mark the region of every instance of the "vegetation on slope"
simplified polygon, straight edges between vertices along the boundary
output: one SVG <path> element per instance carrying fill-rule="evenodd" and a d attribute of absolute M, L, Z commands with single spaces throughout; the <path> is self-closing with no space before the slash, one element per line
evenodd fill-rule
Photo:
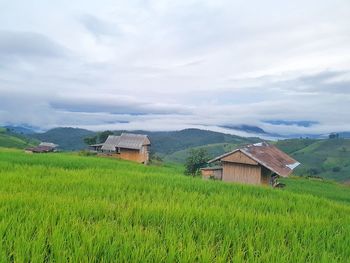
<path fill-rule="evenodd" d="M 160 132 L 140 131 L 129 131 L 129 132 L 145 134 L 150 137 L 152 144 L 152 151 L 163 156 L 193 147 L 210 144 L 221 143 L 233 143 L 238 144 L 256 142 L 260 140 L 256 138 L 247 138 L 205 130 L 193 129 L 186 129 L 179 131 Z M 84 139 L 95 139 L 94 143 L 103 142 L 106 137 L 101 138 L 102 132 L 95 132 L 83 129 L 69 128 L 55 128 L 43 133 L 38 133 L 30 136 L 41 140 L 53 142 L 59 144 L 61 149 L 66 150 L 78 150 L 86 148 L 88 146 L 84 143 Z M 124 131 L 114 131 L 114 135 L 119 135 Z M 95 138 L 96 136 L 100 138 Z"/>
<path fill-rule="evenodd" d="M 337 181 L 346 182 L 350 181 L 350 139 L 339 139 L 326 139 L 322 140 L 318 139 L 293 139 L 281 140 L 275 143 L 276 146 L 283 151 L 289 154 L 301 163 L 294 173 L 301 176 L 316 176 L 328 179 L 332 179 Z M 193 149 L 202 149 L 206 150 L 211 158 L 233 150 L 248 142 L 238 143 L 230 143 L 218 143 L 199 146 Z M 189 150 L 185 149 L 164 156 L 164 160 L 168 162 L 184 163 L 189 154 Z"/>
<path fill-rule="evenodd" d="M 319 176 L 325 178 L 341 181 L 346 181 L 350 180 L 350 139 L 343 139 L 340 138 L 336 139 L 317 140 L 305 139 L 295 139 L 279 141 L 275 145 L 290 154 L 297 160 L 303 164 L 294 172 L 299 175 L 306 175 Z"/>
<path fill-rule="evenodd" d="M 84 142 L 84 138 L 96 134 L 92 131 L 86 130 L 85 129 L 73 128 L 68 127 L 66 128 L 55 128 L 48 131 L 44 133 L 37 133 L 30 136 L 40 140 L 54 143 L 59 145 L 59 149 L 66 150 L 70 151 L 84 149 L 88 146 Z"/>
<path fill-rule="evenodd" d="M 174 262 L 248 262 L 348 262 L 350 258 L 350 200 L 349 189 L 333 183 L 315 182 L 304 179 L 287 179 L 287 188 L 282 190 L 195 179 L 181 175 L 181 166 L 148 167 L 128 162 L 94 157 L 82 157 L 62 153 L 30 155 L 11 150 L 0 150 L 0 262 L 40 262 L 44 261 L 75 262 Z"/>
<path fill-rule="evenodd" d="M 21 135 L 9 132 L 6 128 L 4 128 L 0 127 L 0 147 L 14 148 L 18 148 L 22 149 L 28 147 L 36 145 L 38 141 L 31 139 L 28 138 Z"/>

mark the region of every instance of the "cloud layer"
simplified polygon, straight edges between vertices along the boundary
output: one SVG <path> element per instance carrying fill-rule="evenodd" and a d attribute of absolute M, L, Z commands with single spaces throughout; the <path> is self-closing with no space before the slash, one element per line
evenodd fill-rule
<path fill-rule="evenodd" d="M 39 0 L 26 3 L 15 0 L 0 5 L 0 124 L 29 124 L 45 128 L 60 126 L 73 126 L 94 129 L 136 129 L 165 130 L 198 127 L 215 129 L 219 126 L 247 124 L 260 126 L 268 131 L 282 134 L 297 133 L 322 133 L 350 130 L 350 22 L 350 4 L 347 0 L 327 1 L 292 1 L 288 3 L 277 1 L 159 1 L 102 1 L 98 3 L 60 1 L 47 3 Z M 312 125 L 297 125 L 301 121 L 309 121 Z"/>

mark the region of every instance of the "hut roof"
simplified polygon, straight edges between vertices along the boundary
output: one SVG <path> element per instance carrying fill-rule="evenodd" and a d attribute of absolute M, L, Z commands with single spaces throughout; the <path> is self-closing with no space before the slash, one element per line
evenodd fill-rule
<path fill-rule="evenodd" d="M 133 149 L 137 150 L 141 149 L 143 145 L 150 145 L 150 140 L 149 140 L 147 135 L 136 134 L 123 133 L 119 136 L 117 136 L 109 135 L 105 143 L 102 145 L 102 150 L 109 150 L 111 151 L 116 149 L 114 148 L 120 148 Z"/>
<path fill-rule="evenodd" d="M 58 147 L 59 145 L 53 143 L 47 142 L 42 142 L 38 145 L 41 146 L 42 146 L 54 148 Z"/>
<path fill-rule="evenodd" d="M 223 158 L 232 154 L 238 151 L 242 152 L 244 154 L 275 173 L 283 177 L 287 177 L 288 175 L 292 173 L 293 169 L 297 167 L 300 163 L 295 160 L 285 153 L 280 150 L 274 146 L 265 142 L 257 143 L 256 144 L 248 145 L 217 157 L 209 161 L 209 163 L 216 162 L 214 161 L 219 161 Z"/>
<path fill-rule="evenodd" d="M 28 151 L 30 151 L 34 153 L 41 153 L 52 152 L 54 149 L 54 147 L 46 146 L 42 146 L 38 145 L 40 146 L 26 148 L 25 150 Z"/>
<path fill-rule="evenodd" d="M 118 143 L 120 136 L 109 135 L 106 140 L 104 144 L 102 146 L 102 150 L 113 151 L 114 151 L 117 146 L 116 146 Z"/>
<path fill-rule="evenodd" d="M 143 145 L 150 145 L 150 142 L 147 136 L 147 135 L 136 134 L 122 133 L 122 134 L 119 139 L 117 146 L 117 147 L 121 148 L 134 149 L 141 149 Z"/>

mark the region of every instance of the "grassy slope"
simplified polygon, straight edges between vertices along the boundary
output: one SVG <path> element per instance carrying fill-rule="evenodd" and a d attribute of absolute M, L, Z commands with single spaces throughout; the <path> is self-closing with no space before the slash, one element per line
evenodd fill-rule
<path fill-rule="evenodd" d="M 35 145 L 37 143 L 35 140 L 31 139 L 29 139 L 21 135 L 10 133 L 7 132 L 5 128 L 1 128 L 0 126 L 0 147 L 15 148 L 20 148 L 22 149 L 31 146 Z"/>
<path fill-rule="evenodd" d="M 304 179 L 289 179 L 285 181 L 288 186 L 283 190 L 275 190 L 264 187 L 245 186 L 190 178 L 181 175 L 181 166 L 147 167 L 129 162 L 89 157 L 81 157 L 68 154 L 29 155 L 16 151 L 2 149 L 0 155 L 0 262 L 27 262 L 58 261 L 87 262 L 116 261 L 121 262 L 160 261 L 205 262 L 252 261 L 261 262 L 348 262 L 350 258 L 350 189 L 333 183 L 312 181 Z"/>
<path fill-rule="evenodd" d="M 307 139 L 299 140 L 301 139 L 294 139 L 277 142 L 277 146 L 288 153 L 289 153 L 300 162 L 303 164 L 296 170 L 295 174 L 306 174 L 310 173 L 310 169 L 316 175 L 326 178 L 333 179 L 340 181 L 345 181 L 350 180 L 350 139 L 315 140 Z"/>
<path fill-rule="evenodd" d="M 84 138 L 94 135 L 95 133 L 91 131 L 83 129 L 66 127 L 61 128 L 55 128 L 43 133 L 38 133 L 30 135 L 32 137 L 44 141 L 55 143 L 59 145 L 59 149 L 64 150 L 72 151 L 73 150 L 78 150 L 87 148 L 87 146 L 84 142 Z"/>
<path fill-rule="evenodd" d="M 214 144 L 210 144 L 202 146 L 194 147 L 192 148 L 196 149 L 205 148 L 208 153 L 209 157 L 214 157 L 223 154 L 223 153 L 231 151 L 241 145 L 240 143 L 216 143 Z M 164 156 L 164 161 L 174 163 L 184 163 L 189 154 L 189 149 L 187 149 L 183 150 L 177 151 L 171 154 L 167 155 Z"/>

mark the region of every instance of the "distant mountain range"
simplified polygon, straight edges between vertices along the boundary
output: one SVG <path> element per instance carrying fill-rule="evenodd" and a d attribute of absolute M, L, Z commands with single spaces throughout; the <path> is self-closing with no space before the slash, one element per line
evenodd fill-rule
<path fill-rule="evenodd" d="M 39 131 L 39 129 L 31 126 L 23 125 L 16 126 L 12 125 L 7 125 L 3 127 L 9 130 L 8 131 L 12 132 L 13 133 L 28 135 L 29 134 L 33 134 Z"/>
<path fill-rule="evenodd" d="M 333 179 L 340 181 L 350 181 L 350 139 L 343 139 L 350 137 L 350 132 L 339 133 L 339 138 L 329 139 L 327 135 L 322 139 L 309 138 L 299 139 L 301 138 L 279 140 L 275 142 L 278 147 L 291 155 L 303 164 L 294 172 L 299 175 L 310 175 Z M 152 143 L 152 152 L 163 158 L 166 162 L 170 162 L 183 163 L 187 157 L 190 148 L 201 148 L 206 149 L 210 157 L 213 157 L 232 150 L 242 145 L 258 142 L 263 140 L 257 137 L 244 137 L 205 130 L 193 129 L 186 129 L 179 131 L 158 132 L 142 131 L 132 131 L 130 132 L 147 134 L 150 138 Z M 94 136 L 98 133 L 88 130 L 68 127 L 52 129 L 46 132 L 40 133 L 34 133 L 18 134 L 25 130 L 19 129 L 11 129 L 2 127 L 0 130 L 0 147 L 24 148 L 33 145 L 37 144 L 41 141 L 46 141 L 55 143 L 60 145 L 60 149 L 69 151 L 86 149 L 87 145 L 84 142 L 84 138 Z M 261 133 L 265 131 L 253 126 L 242 126 L 237 128 L 253 132 L 252 134 Z M 116 135 L 120 134 L 124 131 L 113 131 Z"/>
<path fill-rule="evenodd" d="M 34 138 L 41 141 L 51 142 L 59 145 L 59 149 L 64 150 L 70 151 L 79 150 L 87 148 L 87 146 L 83 141 L 85 137 L 91 136 L 95 134 L 95 132 L 84 129 L 67 127 L 63 127 L 61 128 L 55 128 L 47 131 L 43 133 L 28 134 L 29 137 Z"/>

